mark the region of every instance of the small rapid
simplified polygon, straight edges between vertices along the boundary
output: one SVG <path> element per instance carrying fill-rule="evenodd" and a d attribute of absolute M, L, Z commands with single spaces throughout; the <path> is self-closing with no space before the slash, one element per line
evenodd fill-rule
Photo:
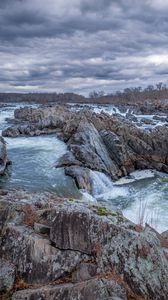
<path fill-rule="evenodd" d="M 130 176 L 125 177 L 113 183 L 110 178 L 106 176 L 106 175 L 96 171 L 91 171 L 91 179 L 93 187 L 92 192 L 92 196 L 99 202 L 113 208 L 115 207 L 123 212 L 124 216 L 137 224 L 143 225 L 147 223 L 153 227 L 159 232 L 167 231 L 168 225 L 168 220 L 167 216 L 168 210 L 168 177 L 164 174 L 157 172 L 149 170 L 142 171 L 137 171 L 133 172 Z"/>
<path fill-rule="evenodd" d="M 90 176 L 92 187 L 92 194 L 97 200 L 102 201 L 109 201 L 117 198 L 118 197 L 125 197 L 127 196 L 129 192 L 127 188 L 123 187 L 117 187 L 108 176 L 100 172 L 96 171 L 92 171 L 90 172 Z"/>
<path fill-rule="evenodd" d="M 149 130 L 158 126 L 168 125 L 168 121 L 166 113 L 162 115 L 161 118 L 156 118 L 156 115 L 148 114 L 141 114 L 135 113 L 129 108 L 123 110 L 119 108 L 112 104 L 107 105 L 107 104 L 102 105 L 100 104 L 75 104 L 71 104 L 69 103 L 70 106 L 72 111 L 79 111 L 85 108 L 89 109 L 94 112 L 98 114 L 102 112 L 106 113 L 110 115 L 119 115 L 129 120 L 129 117 L 133 124 L 140 128 L 145 130 Z"/>

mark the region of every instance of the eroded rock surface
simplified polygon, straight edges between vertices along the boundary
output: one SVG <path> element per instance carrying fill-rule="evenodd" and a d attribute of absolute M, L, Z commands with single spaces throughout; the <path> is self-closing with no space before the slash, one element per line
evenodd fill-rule
<path fill-rule="evenodd" d="M 125 219 L 121 213 L 109 210 L 108 208 L 86 203 L 76 200 L 72 201 L 58 198 L 52 194 L 47 193 L 43 194 L 36 193 L 30 194 L 20 191 L 11 191 L 0 194 L 0 215 L 1 225 L 0 256 L 8 265 L 12 265 L 16 273 L 14 288 L 11 287 L 12 300 L 23 299 L 45 299 L 49 300 L 60 299 L 70 300 L 74 299 L 103 300 L 107 299 L 138 300 L 146 299 L 157 300 L 167 300 L 168 290 L 168 259 L 166 250 L 168 246 L 164 241 L 164 237 L 148 226 L 142 228 Z"/>

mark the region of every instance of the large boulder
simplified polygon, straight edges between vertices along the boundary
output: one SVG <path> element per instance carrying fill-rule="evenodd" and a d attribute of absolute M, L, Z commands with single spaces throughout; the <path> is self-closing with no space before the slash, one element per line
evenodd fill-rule
<path fill-rule="evenodd" d="M 142 299 L 167 300 L 168 290 L 168 259 L 166 250 L 168 245 L 162 242 L 164 237 L 148 226 L 144 228 L 136 225 L 124 218 L 122 214 L 104 207 L 78 201 L 66 200 L 57 198 L 52 194 L 31 194 L 11 191 L 0 196 L 1 209 L 0 216 L 3 221 L 1 225 L 0 256 L 7 264 L 16 270 L 16 282 L 13 289 L 15 292 L 12 299 L 46 299 L 50 300 L 59 299 L 71 300 L 75 299 L 102 300 L 107 299 L 138 300 Z M 7 268 L 2 268 L 5 277 Z M 48 229 L 43 231 L 38 228 Z M 6 207 L 4 213 L 3 207 Z"/>

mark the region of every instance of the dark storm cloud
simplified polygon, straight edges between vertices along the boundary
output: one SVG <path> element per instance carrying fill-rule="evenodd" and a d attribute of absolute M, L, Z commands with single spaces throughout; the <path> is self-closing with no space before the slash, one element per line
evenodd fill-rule
<path fill-rule="evenodd" d="M 94 89 L 103 89 L 107 92 L 133 85 L 142 85 L 159 81 L 167 82 L 168 66 L 167 40 L 168 36 L 167 30 L 168 26 L 168 4 L 162 0 L 112 0 L 56 0 L 0 0 L 0 7 L 0 91 L 7 91 L 74 91 L 86 93 Z"/>

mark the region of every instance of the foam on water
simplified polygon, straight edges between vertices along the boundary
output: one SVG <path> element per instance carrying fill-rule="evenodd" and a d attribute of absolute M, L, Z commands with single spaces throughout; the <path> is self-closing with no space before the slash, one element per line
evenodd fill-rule
<path fill-rule="evenodd" d="M 110 178 L 104 174 L 100 172 L 95 171 L 91 171 L 90 173 L 90 177 L 92 185 L 92 195 L 98 200 L 100 199 L 106 201 L 114 199 L 118 197 L 126 197 L 128 194 L 128 188 L 122 187 L 115 187 L 114 184 Z"/>
<path fill-rule="evenodd" d="M 168 229 L 168 219 L 167 215 L 168 211 L 168 183 L 160 181 L 162 179 L 158 179 L 157 181 L 152 183 L 140 190 L 135 189 L 134 193 L 130 199 L 130 204 L 123 210 L 124 216 L 136 223 L 145 225 L 143 224 L 147 223 L 156 229 L 160 233 Z"/>
<path fill-rule="evenodd" d="M 120 179 L 118 182 L 112 182 L 110 178 L 103 174 L 99 172 L 91 171 L 91 179 L 93 187 L 92 192 L 93 197 L 98 201 L 104 202 L 108 202 L 112 206 L 122 210 L 125 217 L 138 224 L 142 222 L 143 226 L 146 222 L 160 232 L 162 232 L 168 229 L 168 220 L 167 216 L 168 210 L 168 177 L 160 173 L 149 170 L 144 170 L 142 171 L 135 171 L 129 176 L 133 179 L 127 178 Z"/>
<path fill-rule="evenodd" d="M 81 191 L 82 196 L 81 200 L 85 202 L 89 202 L 93 203 L 97 202 L 96 199 L 97 198 L 95 198 L 87 192 L 82 190 Z"/>

